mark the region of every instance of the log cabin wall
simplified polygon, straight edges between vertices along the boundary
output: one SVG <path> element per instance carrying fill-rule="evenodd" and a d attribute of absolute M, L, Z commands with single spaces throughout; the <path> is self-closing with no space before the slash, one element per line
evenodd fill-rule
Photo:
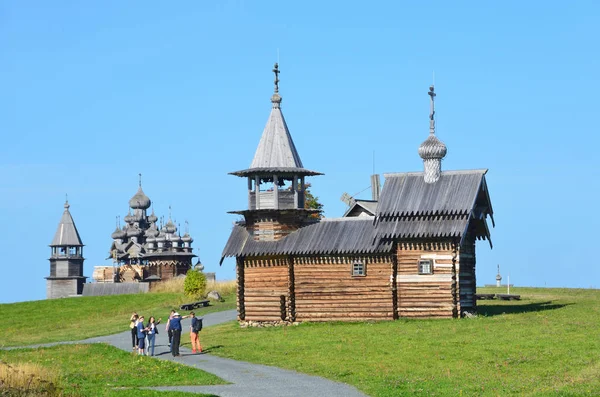
<path fill-rule="evenodd" d="M 458 259 L 453 260 L 453 243 L 449 241 L 430 242 L 398 242 L 396 250 L 398 271 L 397 279 L 398 311 L 400 317 L 450 318 L 457 316 L 458 311 L 456 294 L 452 294 L 456 289 L 456 271 L 460 267 Z M 419 274 L 419 260 L 432 260 L 432 274 Z"/>
<path fill-rule="evenodd" d="M 289 278 L 288 261 L 287 257 L 280 257 L 276 258 L 245 258 L 243 261 L 243 274 L 238 273 L 238 278 L 242 275 L 243 281 L 243 298 L 244 316 L 243 320 L 248 321 L 280 321 L 285 320 L 290 316 L 287 312 L 289 296 Z"/>
<path fill-rule="evenodd" d="M 460 263 L 459 276 L 459 308 L 461 317 L 465 315 L 465 313 L 475 313 L 477 308 L 475 295 L 476 291 L 476 276 L 475 267 L 476 263 L 475 248 L 475 236 L 471 233 L 465 237 L 462 245 L 460 248 L 459 259 Z"/>
<path fill-rule="evenodd" d="M 394 264 L 392 256 L 374 256 L 297 257 L 294 258 L 295 298 L 296 320 L 301 321 L 353 321 L 376 320 L 394 320 L 393 285 L 392 273 Z M 366 276 L 352 276 L 353 263 L 362 262 L 366 267 Z"/>

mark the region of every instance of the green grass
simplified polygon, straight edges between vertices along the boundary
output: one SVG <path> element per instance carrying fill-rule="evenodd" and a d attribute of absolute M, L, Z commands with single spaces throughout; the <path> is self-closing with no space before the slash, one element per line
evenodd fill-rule
<path fill-rule="evenodd" d="M 149 319 L 150 316 L 161 317 L 166 320 L 172 308 L 176 308 L 182 303 L 191 301 L 179 293 L 149 293 L 144 294 L 85 297 L 32 301 L 8 304 L 0 304 L 0 318 L 3 324 L 0 340 L 0 347 L 25 345 L 72 340 L 78 340 L 120 332 L 128 329 L 131 312 L 136 311 Z M 211 312 L 236 308 L 235 296 L 225 296 L 225 302 L 211 302 L 211 306 L 195 310 L 199 316 Z"/>
<path fill-rule="evenodd" d="M 600 290 L 514 288 L 511 292 L 521 294 L 522 301 L 479 301 L 479 316 L 471 319 L 427 320 L 406 320 L 372 323 L 318 323 L 282 328 L 239 328 L 235 322 L 202 330 L 202 345 L 214 355 L 287 368 L 351 384 L 372 396 L 423 395 L 432 396 L 504 396 L 508 395 L 531 396 L 579 396 L 600 394 Z M 488 293 L 505 291 L 492 288 L 478 291 Z"/>
<path fill-rule="evenodd" d="M 180 364 L 132 354 L 104 344 L 91 344 L 87 345 L 62 345 L 46 348 L 0 351 L 0 359 L 8 363 L 31 363 L 40 365 L 51 369 L 59 374 L 58 386 L 66 396 L 167 396 L 189 395 L 185 393 L 179 393 L 136 390 L 118 388 L 133 388 L 159 386 L 192 385 L 213 385 L 226 383 L 219 378 L 197 369 Z"/>

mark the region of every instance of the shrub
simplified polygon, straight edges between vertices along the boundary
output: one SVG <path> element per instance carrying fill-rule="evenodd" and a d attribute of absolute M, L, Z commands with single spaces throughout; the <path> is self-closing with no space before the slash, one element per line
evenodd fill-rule
<path fill-rule="evenodd" d="M 184 291 L 187 296 L 197 299 L 204 295 L 206 288 L 207 280 L 206 282 L 206 277 L 203 273 L 199 271 L 194 269 L 190 269 L 187 273 L 184 283 Z"/>

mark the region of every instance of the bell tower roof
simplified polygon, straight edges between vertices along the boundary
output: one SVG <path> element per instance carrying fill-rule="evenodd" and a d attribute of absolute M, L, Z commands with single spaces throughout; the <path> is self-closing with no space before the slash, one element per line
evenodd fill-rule
<path fill-rule="evenodd" d="M 283 99 L 279 94 L 279 67 L 276 62 L 273 71 L 275 75 L 275 84 L 274 93 L 271 98 L 272 108 L 261 138 L 252 161 L 249 168 L 245 170 L 230 173 L 237 176 L 247 176 L 266 172 L 271 173 L 276 172 L 280 174 L 313 175 L 321 175 L 321 173 L 305 169 L 299 155 L 281 110 L 280 105 Z"/>
<path fill-rule="evenodd" d="M 51 247 L 56 246 L 83 246 L 82 242 L 77 229 L 74 222 L 69 210 L 70 205 L 67 198 L 64 205 L 64 211 L 58 226 L 57 230 L 53 239 L 50 245 Z"/>

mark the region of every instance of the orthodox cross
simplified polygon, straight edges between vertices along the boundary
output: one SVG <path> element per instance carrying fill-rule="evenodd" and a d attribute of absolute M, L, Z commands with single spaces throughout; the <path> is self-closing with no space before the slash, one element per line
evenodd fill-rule
<path fill-rule="evenodd" d="M 275 63 L 273 71 L 275 74 L 275 78 L 274 82 L 275 86 L 275 93 L 278 93 L 278 84 L 279 82 L 278 75 L 280 72 L 278 68 L 278 63 Z"/>
<path fill-rule="evenodd" d="M 139 187 L 141 187 L 142 183 L 142 175 L 141 173 L 137 174 L 139 175 Z"/>
<path fill-rule="evenodd" d="M 434 116 L 435 112 L 434 107 L 434 98 L 436 95 L 434 91 L 434 87 L 435 86 L 431 85 L 428 94 L 431 98 L 430 103 L 430 120 L 434 120 Z"/>

